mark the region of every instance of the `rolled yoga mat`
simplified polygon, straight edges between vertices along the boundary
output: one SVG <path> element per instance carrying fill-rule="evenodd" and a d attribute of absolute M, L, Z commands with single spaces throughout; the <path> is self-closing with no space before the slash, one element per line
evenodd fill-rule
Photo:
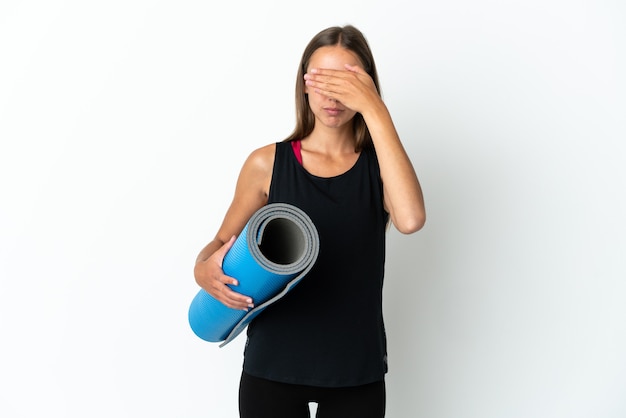
<path fill-rule="evenodd" d="M 196 295 L 192 301 L 189 310 L 189 323 L 195 334 L 202 339 L 211 342 L 223 341 L 220 348 L 233 340 L 259 314 L 267 307 L 284 296 L 302 279 L 315 263 L 319 252 L 319 238 L 316 228 L 307 214 L 295 206 L 283 203 L 271 203 L 259 209 L 250 219 L 224 258 L 222 267 L 225 274 L 239 280 L 239 285 L 230 287 L 237 292 L 252 297 L 256 306 L 248 312 L 227 307 L 202 289 Z"/>

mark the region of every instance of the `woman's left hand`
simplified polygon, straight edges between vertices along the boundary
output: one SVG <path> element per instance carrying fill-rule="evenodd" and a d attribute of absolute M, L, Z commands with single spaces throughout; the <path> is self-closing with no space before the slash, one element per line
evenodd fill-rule
<path fill-rule="evenodd" d="M 345 65 L 346 70 L 322 69 L 314 68 L 309 71 L 304 77 L 306 85 L 315 92 L 338 101 L 351 110 L 362 113 L 375 104 L 382 102 L 381 98 L 371 77 L 360 66 Z"/>

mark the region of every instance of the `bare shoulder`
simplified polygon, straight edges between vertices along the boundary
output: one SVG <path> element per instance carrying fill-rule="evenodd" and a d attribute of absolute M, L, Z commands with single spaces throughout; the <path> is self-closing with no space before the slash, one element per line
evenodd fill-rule
<path fill-rule="evenodd" d="M 276 144 L 272 143 L 256 149 L 250 153 L 246 161 L 245 165 L 251 169 L 255 171 L 259 174 L 262 173 L 271 174 L 273 167 L 275 155 Z"/>
<path fill-rule="evenodd" d="M 266 197 L 269 193 L 269 189 L 272 175 L 275 156 L 276 144 L 270 144 L 257 149 L 250 153 L 242 168 L 238 184 L 238 188 L 254 195 Z"/>

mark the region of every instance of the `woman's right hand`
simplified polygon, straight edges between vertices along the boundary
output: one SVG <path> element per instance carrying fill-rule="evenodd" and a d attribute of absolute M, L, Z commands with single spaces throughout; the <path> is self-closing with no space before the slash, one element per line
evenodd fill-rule
<path fill-rule="evenodd" d="M 226 254 L 235 242 L 236 237 L 234 236 L 210 255 L 207 259 L 197 261 L 194 268 L 194 275 L 197 283 L 201 287 L 209 294 L 229 308 L 248 311 L 249 309 L 254 307 L 253 300 L 249 297 L 233 291 L 228 285 L 237 286 L 238 282 L 235 278 L 225 275 L 222 267 L 224 258 Z M 214 241 L 212 244 L 220 245 Z M 204 249 L 209 249 L 210 244 Z"/>

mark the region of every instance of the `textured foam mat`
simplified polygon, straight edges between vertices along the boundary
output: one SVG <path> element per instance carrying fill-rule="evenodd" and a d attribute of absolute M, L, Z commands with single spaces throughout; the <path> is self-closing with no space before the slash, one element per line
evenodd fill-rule
<path fill-rule="evenodd" d="M 316 228 L 306 213 L 292 205 L 281 203 L 271 203 L 255 212 L 224 258 L 222 267 L 225 274 L 236 278 L 240 284 L 232 289 L 253 298 L 256 307 L 248 312 L 228 308 L 202 289 L 196 294 L 189 308 L 189 324 L 196 335 L 202 339 L 211 342 L 222 342 L 221 347 L 227 344 L 243 331 L 250 321 L 266 308 L 289 292 L 305 275 L 315 263 L 319 250 L 319 238 Z"/>

